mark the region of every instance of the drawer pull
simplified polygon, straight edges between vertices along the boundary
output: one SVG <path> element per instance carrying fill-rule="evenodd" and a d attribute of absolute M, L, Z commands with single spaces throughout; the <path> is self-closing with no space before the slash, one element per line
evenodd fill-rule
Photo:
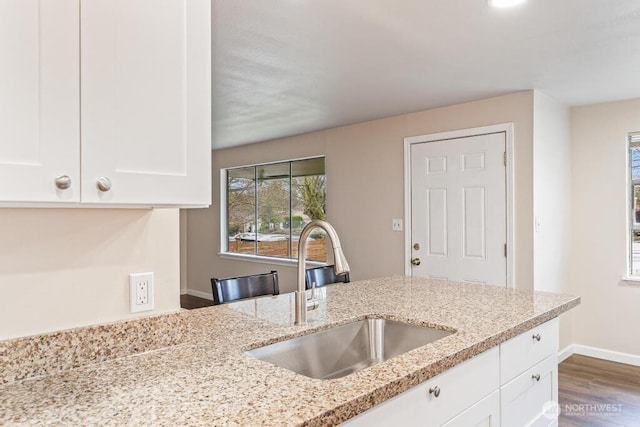
<path fill-rule="evenodd" d="M 532 379 L 534 379 L 538 382 L 539 382 L 541 377 L 540 374 L 533 374 L 532 377 Z"/>
<path fill-rule="evenodd" d="M 434 387 L 429 389 L 429 394 L 433 394 L 436 398 L 439 397 L 440 393 L 440 390 L 438 386 L 436 386 Z"/>
<path fill-rule="evenodd" d="M 539 342 L 541 339 L 541 335 L 539 333 L 534 335 L 533 334 L 532 338 L 537 341 Z"/>

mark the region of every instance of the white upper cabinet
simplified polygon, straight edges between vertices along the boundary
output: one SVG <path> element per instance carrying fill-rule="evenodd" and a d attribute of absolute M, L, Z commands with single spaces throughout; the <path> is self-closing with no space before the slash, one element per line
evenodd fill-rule
<path fill-rule="evenodd" d="M 210 204 L 211 103 L 210 32 L 210 0 L 82 0 L 81 16 L 82 178 L 82 201 L 90 203 Z M 100 191 L 97 180 L 107 178 L 112 186 L 108 191 Z"/>
<path fill-rule="evenodd" d="M 80 128 L 78 0 L 0 0 L 0 202 L 80 202 Z M 56 177 L 60 177 L 59 185 L 67 189 L 56 188 Z"/>
<path fill-rule="evenodd" d="M 161 206 L 209 205 L 211 201 L 211 0 L 0 0 L 0 179 L 0 202 L 79 202 L 83 204 Z M 72 183 L 68 189 L 57 189 L 56 177 L 67 175 Z M 64 186 L 66 180 L 58 179 L 58 185 Z"/>

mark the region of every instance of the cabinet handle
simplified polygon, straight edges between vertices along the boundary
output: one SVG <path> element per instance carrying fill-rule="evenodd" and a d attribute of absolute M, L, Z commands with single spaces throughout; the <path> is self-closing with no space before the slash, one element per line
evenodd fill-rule
<path fill-rule="evenodd" d="M 438 386 L 436 386 L 434 387 L 429 389 L 429 394 L 433 394 L 436 398 L 439 397 L 440 393 L 440 390 Z"/>
<path fill-rule="evenodd" d="M 539 375 L 541 374 L 533 374 L 532 377 L 533 380 L 534 378 L 537 382 L 540 381 L 541 376 Z"/>
<path fill-rule="evenodd" d="M 72 182 L 70 177 L 66 175 L 60 175 L 55 178 L 55 184 L 58 189 L 63 190 L 70 188 Z"/>
<path fill-rule="evenodd" d="M 541 335 L 539 333 L 534 335 L 533 334 L 532 338 L 537 341 L 539 342 L 541 339 Z"/>
<path fill-rule="evenodd" d="M 110 190 L 112 186 L 112 184 L 109 178 L 105 177 L 100 177 L 99 179 L 98 177 L 96 184 L 98 189 L 102 192 L 106 192 Z"/>

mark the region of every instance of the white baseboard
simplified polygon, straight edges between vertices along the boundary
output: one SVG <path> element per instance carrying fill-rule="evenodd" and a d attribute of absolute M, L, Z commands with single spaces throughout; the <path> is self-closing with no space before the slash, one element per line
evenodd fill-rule
<path fill-rule="evenodd" d="M 640 356 L 632 354 L 619 352 L 598 348 L 576 344 L 575 345 L 575 354 L 593 357 L 611 361 L 626 364 L 637 366 L 640 366 Z"/>
<path fill-rule="evenodd" d="M 213 300 L 213 296 L 212 293 L 208 292 L 203 292 L 190 289 L 187 289 L 187 290 L 186 294 L 206 299 L 211 300 Z"/>
<path fill-rule="evenodd" d="M 610 361 L 636 366 L 640 366 L 640 356 L 633 354 L 619 352 L 610 350 L 593 347 L 577 344 L 573 344 L 558 352 L 558 361 L 561 362 L 573 354 L 575 354 L 597 358 Z"/>
<path fill-rule="evenodd" d="M 188 290 L 186 289 L 180 289 L 180 295 L 183 295 L 188 294 Z"/>
<path fill-rule="evenodd" d="M 572 355 L 576 353 L 575 348 L 575 344 L 571 344 L 558 352 L 558 363 L 560 363 Z"/>

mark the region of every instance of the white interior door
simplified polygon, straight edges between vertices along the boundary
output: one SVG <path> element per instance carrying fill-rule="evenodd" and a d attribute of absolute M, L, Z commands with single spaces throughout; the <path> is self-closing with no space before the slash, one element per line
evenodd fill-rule
<path fill-rule="evenodd" d="M 412 144 L 410 149 L 411 173 L 411 233 L 412 275 L 486 284 L 507 286 L 506 239 L 506 180 L 505 155 L 506 133 L 500 132 L 488 134 Z"/>

